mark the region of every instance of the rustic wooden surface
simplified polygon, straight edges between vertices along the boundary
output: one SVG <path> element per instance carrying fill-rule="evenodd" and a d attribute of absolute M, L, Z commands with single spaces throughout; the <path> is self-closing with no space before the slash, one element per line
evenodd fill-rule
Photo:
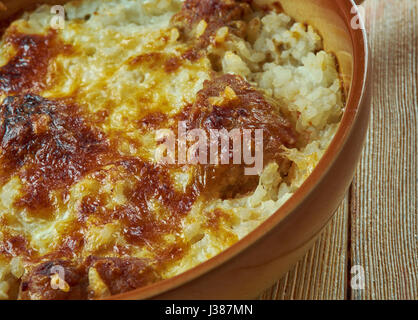
<path fill-rule="evenodd" d="M 418 0 L 366 0 L 364 4 L 366 11 L 366 23 L 372 53 L 374 78 L 371 122 L 364 152 L 351 188 L 331 224 L 307 255 L 285 276 L 270 289 L 261 295 L 260 299 L 418 299 L 418 209 L 417 205 L 418 193 L 418 54 Z M 364 290 L 351 289 L 351 271 L 353 266 L 360 266 L 364 268 Z"/>

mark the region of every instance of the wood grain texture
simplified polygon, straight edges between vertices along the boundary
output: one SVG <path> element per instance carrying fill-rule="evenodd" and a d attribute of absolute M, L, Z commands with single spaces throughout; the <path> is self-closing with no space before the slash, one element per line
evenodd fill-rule
<path fill-rule="evenodd" d="M 270 289 L 265 292 L 260 298 L 265 299 L 344 299 L 346 292 L 346 287 L 347 243 L 348 213 L 348 194 L 330 223 L 317 241 L 314 246 L 307 254 L 292 270 Z"/>
<path fill-rule="evenodd" d="M 331 224 L 308 254 L 285 276 L 274 286 L 261 295 L 260 299 L 418 299 L 418 209 L 417 205 L 418 193 L 418 94 L 417 90 L 418 76 L 418 0 L 366 0 L 364 4 L 366 11 L 366 21 L 373 60 L 373 93 L 371 122 L 363 155 L 350 191 Z M 365 269 L 365 290 L 353 290 L 350 285 L 350 269 L 357 264 Z"/>

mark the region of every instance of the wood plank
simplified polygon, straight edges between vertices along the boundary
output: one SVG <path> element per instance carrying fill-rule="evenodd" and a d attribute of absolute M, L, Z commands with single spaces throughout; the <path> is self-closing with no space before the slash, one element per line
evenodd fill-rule
<path fill-rule="evenodd" d="M 418 74 L 418 1 L 408 0 L 367 0 L 365 4 L 368 31 L 373 60 L 374 79 L 373 86 L 374 91 L 371 123 L 364 153 L 351 189 L 350 197 L 345 201 L 331 224 L 311 251 L 284 277 L 274 286 L 262 295 L 262 299 L 418 299 L 418 211 L 417 207 L 418 191 L 418 144 L 417 140 L 418 116 L 418 94 L 417 90 Z M 347 281 L 351 267 L 359 264 L 365 268 L 365 290 L 354 290 L 347 286 Z M 346 233 L 348 220 L 350 220 L 350 232 Z M 348 219 L 348 208 L 351 213 Z"/>
<path fill-rule="evenodd" d="M 365 269 L 365 290 L 350 290 L 349 296 L 353 299 L 418 299 L 418 239 L 417 200 L 418 196 L 417 183 L 417 159 L 418 149 L 417 145 L 418 111 L 417 84 L 418 72 L 417 68 L 418 46 L 418 1 L 404 0 L 386 1 L 383 12 L 381 0 L 368 0 L 366 4 L 370 43 L 372 49 L 374 76 L 373 90 L 374 89 L 371 125 L 364 153 L 353 185 L 351 203 L 351 265 L 362 265 Z"/>
<path fill-rule="evenodd" d="M 294 268 L 272 287 L 261 295 L 260 299 L 270 300 L 271 299 L 294 299 L 298 300 L 303 299 L 344 299 L 346 295 L 346 271 L 347 257 L 346 253 L 347 247 L 348 215 L 348 194 L 330 223 L 314 246 Z"/>

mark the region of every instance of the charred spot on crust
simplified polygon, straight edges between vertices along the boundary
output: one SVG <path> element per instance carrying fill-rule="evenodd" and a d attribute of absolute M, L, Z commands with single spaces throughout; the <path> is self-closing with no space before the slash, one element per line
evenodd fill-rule
<path fill-rule="evenodd" d="M 17 202 L 18 206 L 25 207 L 31 210 L 41 210 L 50 207 L 50 192 L 57 189 L 65 189 L 81 178 L 86 173 L 102 164 L 103 156 L 109 149 L 108 143 L 104 135 L 87 124 L 78 111 L 77 106 L 58 101 L 52 101 L 36 95 L 26 94 L 27 95 L 11 96 L 6 98 L 0 108 L 0 144 L 1 148 L 0 161 L 2 165 L 1 172 L 1 178 L 3 182 L 15 174 L 19 174 L 25 186 L 25 195 Z"/>
<path fill-rule="evenodd" d="M 18 33 L 15 29 L 13 29 L 6 34 L 4 41 L 15 48 L 16 53 L 6 65 L 0 67 L 0 93 L 8 94 L 13 94 L 31 91 L 32 92 L 38 92 L 46 87 L 45 80 L 47 73 L 50 60 L 59 53 L 71 52 L 71 47 L 58 42 L 56 38 L 56 31 L 52 30 L 46 35 L 31 35 Z"/>

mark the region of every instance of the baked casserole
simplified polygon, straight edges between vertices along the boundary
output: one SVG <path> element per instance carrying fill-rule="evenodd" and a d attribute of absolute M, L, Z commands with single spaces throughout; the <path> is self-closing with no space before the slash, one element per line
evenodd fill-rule
<path fill-rule="evenodd" d="M 66 3 L 64 28 L 53 28 L 51 7 L 44 5 L 23 14 L 8 25 L 1 38 L 0 63 L 0 299 L 97 299 L 142 287 L 179 274 L 209 259 L 244 237 L 278 209 L 308 177 L 324 153 L 338 128 L 344 108 L 344 94 L 335 57 L 323 49 L 321 38 L 311 26 L 293 21 L 277 3 L 269 7 L 264 0 L 83 0 Z M 155 134 L 169 130 L 177 135 L 182 125 L 184 130 L 262 130 L 262 168 L 255 174 L 246 174 L 247 163 L 160 162 L 156 151 L 162 144 Z M 228 147 L 227 158 L 233 156 Z"/>

